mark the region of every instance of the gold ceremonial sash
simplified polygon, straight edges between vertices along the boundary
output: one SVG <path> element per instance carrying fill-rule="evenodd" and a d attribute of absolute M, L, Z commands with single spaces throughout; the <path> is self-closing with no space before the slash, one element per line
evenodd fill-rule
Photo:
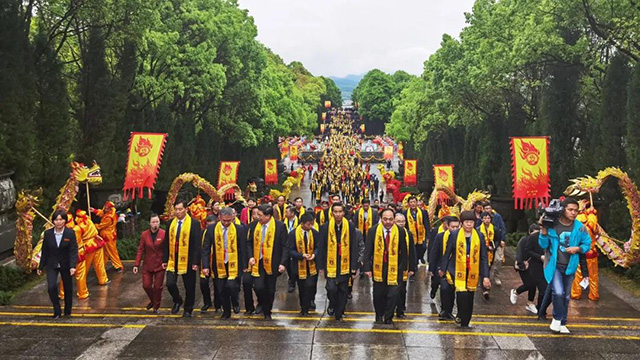
<path fill-rule="evenodd" d="M 475 229 L 472 232 L 470 245 L 471 245 L 469 260 L 470 266 L 469 272 L 467 275 L 467 245 L 464 230 L 460 229 L 456 241 L 456 254 L 455 277 L 455 288 L 457 292 L 466 291 L 475 291 L 479 280 L 480 254 L 480 241 L 478 233 Z"/>
<path fill-rule="evenodd" d="M 328 240 L 327 267 L 327 277 L 332 278 L 336 278 L 337 274 L 337 261 L 338 251 L 337 236 L 335 228 L 335 218 L 330 217 L 328 228 Z M 349 275 L 350 271 L 350 242 L 349 225 L 347 220 L 343 217 L 341 227 L 342 227 L 340 243 L 341 243 L 341 254 L 340 275 Z"/>
<path fill-rule="evenodd" d="M 480 232 L 484 235 L 485 239 L 485 243 L 488 249 L 495 236 L 495 230 L 493 226 L 494 225 L 490 223 L 488 229 L 486 227 L 483 222 L 480 226 Z M 494 255 L 493 251 L 488 251 L 487 253 L 488 260 L 488 264 L 491 265 L 493 261 Z"/>
<path fill-rule="evenodd" d="M 275 234 L 275 219 L 272 217 L 269 221 L 263 247 L 263 268 L 268 275 L 272 275 L 272 268 L 271 263 Z M 255 263 L 252 268 L 252 277 L 259 277 L 259 264 L 261 244 L 262 228 L 262 224 L 258 222 L 254 231 L 254 254 Z"/>
<path fill-rule="evenodd" d="M 425 238 L 426 230 L 424 224 L 422 210 L 418 208 L 416 210 L 416 219 L 414 220 L 413 216 L 410 208 L 407 212 L 407 219 L 410 230 L 415 240 L 415 243 L 419 245 L 423 244 Z"/>
<path fill-rule="evenodd" d="M 231 224 L 228 228 L 227 233 L 227 242 L 228 264 L 229 271 L 228 274 L 224 264 L 225 255 L 223 229 L 222 222 L 217 222 L 215 229 L 215 236 L 214 243 L 216 255 L 216 266 L 219 279 L 223 279 L 228 278 L 228 280 L 233 280 L 237 278 L 238 274 L 238 253 L 237 234 L 235 225 Z"/>
<path fill-rule="evenodd" d="M 304 238 L 304 232 L 301 226 L 298 226 L 295 231 L 296 231 L 296 250 L 302 254 L 313 254 L 314 243 L 313 232 L 310 230 L 308 233 L 308 241 L 305 245 Z M 317 275 L 316 265 L 314 260 L 308 261 L 303 258 L 302 260 L 298 260 L 298 273 L 299 279 L 303 280 L 307 278 L 307 262 L 309 265 L 309 271 L 311 276 Z"/>
<path fill-rule="evenodd" d="M 372 208 L 369 208 L 367 211 L 366 229 L 365 230 L 364 209 L 360 209 L 358 212 L 358 228 L 363 232 L 363 236 L 367 237 L 366 236 L 366 231 L 368 231 L 373 226 L 372 215 Z"/>
<path fill-rule="evenodd" d="M 179 255 L 177 273 L 179 275 L 186 274 L 188 269 L 189 243 L 191 224 L 191 217 L 187 214 L 184 219 L 181 227 L 178 255 Z M 176 255 L 175 251 L 176 241 L 176 235 L 178 219 L 174 217 L 169 229 L 169 258 L 166 271 L 175 272 L 175 261 Z"/>
<path fill-rule="evenodd" d="M 388 252 L 387 257 L 388 257 L 387 284 L 390 285 L 397 285 L 398 273 L 398 262 L 399 242 L 399 238 L 397 226 L 393 225 L 391 229 Z M 383 261 L 385 246 L 383 231 L 384 226 L 378 225 L 375 238 L 374 246 L 373 273 L 374 281 L 379 282 L 383 282 Z"/>

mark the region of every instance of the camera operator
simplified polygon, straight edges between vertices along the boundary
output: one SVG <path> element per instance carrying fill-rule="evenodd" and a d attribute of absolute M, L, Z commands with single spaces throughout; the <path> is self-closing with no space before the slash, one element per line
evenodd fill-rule
<path fill-rule="evenodd" d="M 591 244 L 591 239 L 585 226 L 580 222 L 576 220 L 579 208 L 579 204 L 575 199 L 568 197 L 561 202 L 561 209 L 553 209 L 554 200 L 546 210 L 544 215 L 540 218 L 541 229 L 538 242 L 541 248 L 549 250 L 550 258 L 544 270 L 545 278 L 551 287 L 553 307 L 553 319 L 550 326 L 551 331 L 566 334 L 570 333 L 566 326 L 571 287 L 579 262 L 579 254 L 589 251 Z M 550 218 L 555 219 L 551 225 Z"/>

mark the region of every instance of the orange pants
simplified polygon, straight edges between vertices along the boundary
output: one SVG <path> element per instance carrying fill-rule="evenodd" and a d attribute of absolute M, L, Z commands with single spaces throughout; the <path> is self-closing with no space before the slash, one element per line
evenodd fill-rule
<path fill-rule="evenodd" d="M 104 261 L 106 267 L 106 263 L 109 259 L 111 262 L 113 267 L 117 269 L 123 269 L 123 265 L 120 259 L 119 254 L 117 248 L 117 240 L 113 240 L 111 241 L 105 241 L 104 251 L 106 252 Z"/>
<path fill-rule="evenodd" d="M 96 275 L 99 285 L 105 285 L 108 281 L 108 279 L 105 268 L 105 262 L 104 247 L 86 255 L 85 263 L 86 271 L 84 272 L 85 280 L 88 274 L 92 264 Z"/>
<path fill-rule="evenodd" d="M 79 299 L 86 299 L 89 295 L 87 287 L 86 278 L 86 273 L 85 260 L 77 263 L 76 267 L 75 280 L 76 278 L 77 295 Z M 62 300 L 64 297 L 64 290 L 62 280 L 60 280 L 59 285 L 59 296 Z"/>
<path fill-rule="evenodd" d="M 598 261 L 597 257 L 592 259 L 587 259 L 587 265 L 589 272 L 589 292 L 588 296 L 590 300 L 595 301 L 599 299 L 599 284 L 598 265 Z M 583 278 L 580 266 L 578 266 L 574 281 L 572 285 L 571 294 L 571 298 L 576 300 L 581 298 L 583 290 L 579 283 L 581 282 Z"/>

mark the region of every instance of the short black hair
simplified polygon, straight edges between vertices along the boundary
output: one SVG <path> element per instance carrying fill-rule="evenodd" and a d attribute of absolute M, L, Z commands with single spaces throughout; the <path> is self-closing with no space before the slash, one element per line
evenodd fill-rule
<path fill-rule="evenodd" d="M 307 212 L 300 216 L 300 223 L 304 223 L 311 222 L 315 221 L 315 219 L 313 215 L 311 213 Z"/>
<path fill-rule="evenodd" d="M 159 219 L 159 215 L 155 213 L 152 213 L 149 218 L 149 220 L 154 219 L 152 218 L 158 217 Z"/>
<path fill-rule="evenodd" d="M 298 200 L 298 199 L 302 201 L 303 201 L 302 197 L 296 197 L 295 199 L 294 197 L 294 202 Z"/>
<path fill-rule="evenodd" d="M 334 203 L 333 203 L 331 207 L 331 211 L 333 212 L 334 208 L 338 206 L 342 208 L 343 212 L 345 210 L 345 206 L 344 205 L 342 202 L 336 202 Z"/>
<path fill-rule="evenodd" d="M 247 201 L 252 201 L 256 203 L 257 203 L 257 200 L 255 198 L 251 197 L 246 201 L 249 202 Z"/>
<path fill-rule="evenodd" d="M 417 197 L 412 195 L 412 196 L 409 197 L 407 201 L 416 200 L 417 202 Z"/>
<path fill-rule="evenodd" d="M 173 205 L 174 205 L 174 207 L 180 204 L 182 204 L 185 208 L 188 202 L 184 197 L 178 197 L 175 201 Z"/>
<path fill-rule="evenodd" d="M 366 198 L 362 200 L 361 203 L 362 204 L 369 204 L 371 203 L 369 199 L 367 198 Z"/>
<path fill-rule="evenodd" d="M 531 224 L 529 228 L 529 233 L 534 233 L 532 232 L 538 231 L 540 230 L 540 226 L 539 225 L 534 223 L 535 224 Z"/>
<path fill-rule="evenodd" d="M 561 203 L 563 208 L 565 208 L 569 205 L 572 204 L 578 206 L 579 206 L 579 204 L 577 200 L 571 197 L 566 197 Z"/>
<path fill-rule="evenodd" d="M 262 204 L 258 206 L 258 211 L 262 212 L 265 215 L 273 215 L 273 208 L 271 205 L 267 204 Z"/>
<path fill-rule="evenodd" d="M 64 218 L 65 224 L 66 224 L 68 220 L 67 212 L 63 209 L 57 209 L 53 214 L 51 219 L 52 221 L 58 219 L 56 218 L 61 217 L 63 220 Z"/>
<path fill-rule="evenodd" d="M 487 216 L 491 217 L 492 218 L 493 218 L 492 214 L 489 212 L 484 211 L 484 212 L 481 213 L 480 217 L 481 219 Z"/>
<path fill-rule="evenodd" d="M 214 222 L 216 221 L 216 217 L 214 215 L 210 215 L 206 217 L 206 221 L 207 223 Z"/>
<path fill-rule="evenodd" d="M 381 210 L 379 216 L 380 214 L 380 218 L 382 218 L 383 214 L 386 212 L 392 212 L 392 213 L 395 218 L 395 213 L 396 213 L 394 209 L 388 208 L 384 208 L 386 209 Z"/>

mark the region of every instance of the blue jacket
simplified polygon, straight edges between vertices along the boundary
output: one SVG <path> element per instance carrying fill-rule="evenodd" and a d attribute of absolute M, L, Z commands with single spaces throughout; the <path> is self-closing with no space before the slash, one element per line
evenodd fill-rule
<path fill-rule="evenodd" d="M 560 239 L 555 229 L 549 229 L 547 235 L 539 234 L 538 243 L 542 249 L 549 249 L 551 256 L 547 265 L 544 270 L 545 278 L 549 284 L 552 281 L 556 268 L 558 246 Z M 585 226 L 579 220 L 574 220 L 574 227 L 570 235 L 569 242 L 569 247 L 580 246 L 580 253 L 586 253 L 591 248 L 591 239 Z M 575 273 L 579 264 L 579 254 L 571 254 L 565 273 L 567 275 L 571 275 Z"/>

